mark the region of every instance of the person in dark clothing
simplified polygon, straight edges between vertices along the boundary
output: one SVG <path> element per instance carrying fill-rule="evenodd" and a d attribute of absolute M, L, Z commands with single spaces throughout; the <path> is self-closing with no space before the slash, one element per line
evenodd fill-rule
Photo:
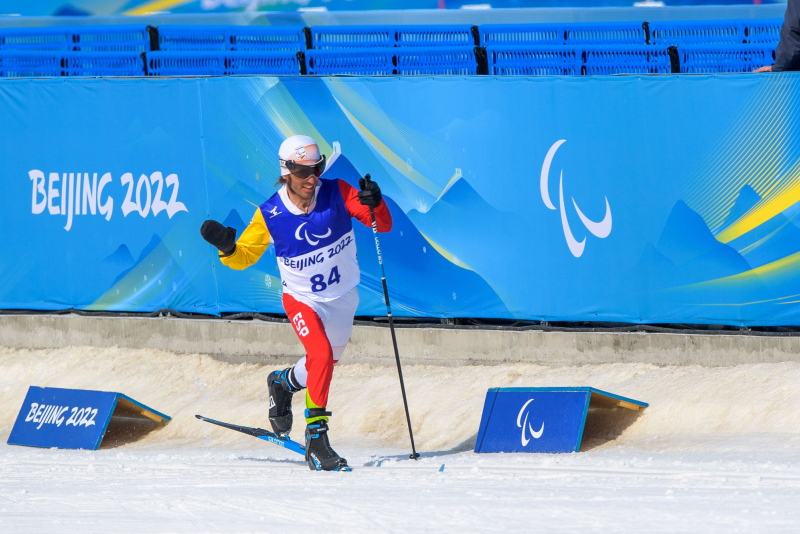
<path fill-rule="evenodd" d="M 762 67 L 754 71 L 755 73 L 766 72 L 773 72 L 796 71 L 800 71 L 800 0 L 788 0 L 787 8 L 785 14 L 785 19 L 780 32 L 780 41 L 776 51 L 776 58 L 774 64 Z"/>

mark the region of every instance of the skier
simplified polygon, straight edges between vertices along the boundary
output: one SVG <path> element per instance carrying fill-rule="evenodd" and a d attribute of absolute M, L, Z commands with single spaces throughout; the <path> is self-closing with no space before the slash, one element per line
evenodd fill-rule
<path fill-rule="evenodd" d="M 283 141 L 279 149 L 280 179 L 281 188 L 257 209 L 249 225 L 236 241 L 236 230 L 212 220 L 204 221 L 201 230 L 203 238 L 218 249 L 222 263 L 236 270 L 244 269 L 256 263 L 270 244 L 274 243 L 283 289 L 283 306 L 306 353 L 293 367 L 274 371 L 267 377 L 270 400 L 269 419 L 275 433 L 283 437 L 289 436 L 293 420 L 291 403 L 293 394 L 306 388 L 306 459 L 311 470 L 348 470 L 347 462 L 331 448 L 327 434 L 329 413 L 326 409 L 333 368 L 342 355 L 349 340 L 354 316 L 359 300 L 357 289 L 360 277 L 351 217 L 355 217 L 363 224 L 371 226 L 370 207 L 374 209 L 378 232 L 391 231 L 392 218 L 378 185 L 367 177 L 359 180 L 360 192 L 342 180 L 319 178 L 325 168 L 325 156 L 321 155 L 317 143 L 309 136 L 295 135 Z"/>

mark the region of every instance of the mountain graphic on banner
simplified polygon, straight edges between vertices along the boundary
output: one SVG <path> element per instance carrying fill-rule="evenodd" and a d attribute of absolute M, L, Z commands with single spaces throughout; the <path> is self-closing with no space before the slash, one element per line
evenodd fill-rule
<path fill-rule="evenodd" d="M 500 212 L 487 203 L 464 178 L 460 178 L 446 190 L 426 213 L 411 209 L 407 215 L 413 223 L 431 243 L 450 254 L 450 261 L 457 256 L 457 264 L 462 262 L 473 270 L 478 270 L 481 263 L 488 259 L 480 247 L 471 246 L 463 248 L 463 238 L 455 240 L 456 236 L 471 235 L 479 242 L 482 238 L 490 238 L 489 234 L 497 235 L 487 227 L 487 221 L 495 221 L 508 218 L 507 214 Z"/>
<path fill-rule="evenodd" d="M 401 306 L 411 315 L 431 315 L 418 311 L 426 308 L 444 316 L 463 316 L 471 309 L 485 309 L 488 317 L 505 316 L 510 312 L 500 298 L 480 275 L 467 269 L 459 267 L 439 253 L 420 232 L 412 221 L 391 198 L 384 196 L 392 215 L 393 223 L 391 232 L 379 236 L 393 306 Z M 374 237 L 371 228 L 353 220 L 353 225 L 357 238 L 361 275 L 361 285 L 369 291 L 361 291 L 361 305 L 358 310 L 369 310 L 372 314 L 384 313 L 385 308 L 379 268 L 374 248 Z M 348 160 L 340 154 L 329 165 L 324 177 L 330 179 L 339 178 L 357 188 L 360 175 Z M 413 282 L 405 284 L 393 284 L 392 280 L 405 280 Z"/>
<path fill-rule="evenodd" d="M 119 274 L 108 291 L 86 309 L 97 309 L 151 311 L 163 308 L 172 308 L 180 293 L 197 294 L 180 266 L 157 234 L 154 234 L 137 259 L 135 265 Z"/>
<path fill-rule="evenodd" d="M 639 291 L 649 288 L 654 289 L 681 286 L 729 276 L 744 272 L 751 268 L 736 250 L 716 240 L 700 215 L 693 211 L 682 201 L 678 201 L 670 212 L 657 244 L 647 243 L 637 264 L 627 271 L 627 277 Z"/>
<path fill-rule="evenodd" d="M 242 180 L 235 180 L 230 187 L 218 196 L 213 205 L 221 207 L 229 207 L 240 208 L 240 212 L 248 215 L 242 220 L 249 220 L 256 209 L 259 206 L 276 192 L 278 188 L 274 183 L 273 179 L 262 178 L 251 185 Z"/>
<path fill-rule="evenodd" d="M 240 237 L 247 225 L 236 210 L 232 209 L 222 223 L 223 226 L 233 228 L 237 231 L 237 238 Z"/>
<path fill-rule="evenodd" d="M 467 310 L 480 308 L 491 312 L 491 317 L 509 313 L 506 306 L 488 284 L 476 273 L 457 266 L 439 253 L 422 235 L 404 212 L 389 197 L 384 197 L 392 213 L 393 227 L 390 233 L 380 235 L 381 247 L 383 253 L 387 278 L 390 284 L 390 293 L 393 304 L 400 304 L 410 311 L 421 310 L 425 301 L 435 304 L 434 311 L 445 316 L 457 316 Z M 361 284 L 369 288 L 375 300 L 376 312 L 381 309 L 383 298 L 377 260 L 374 256 L 374 240 L 371 229 L 354 220 L 354 226 L 359 244 L 359 262 L 362 273 Z M 410 285 L 391 284 L 392 279 L 415 281 Z M 434 278 L 426 273 L 437 273 Z"/>
<path fill-rule="evenodd" d="M 759 202 L 762 198 L 748 183 L 739 190 L 733 205 L 720 228 L 724 229 L 731 225 L 744 215 Z"/>
<path fill-rule="evenodd" d="M 126 245 L 122 243 L 115 252 L 105 258 L 102 262 L 103 267 L 113 272 L 127 271 L 136 263 L 131 253 Z"/>
<path fill-rule="evenodd" d="M 796 212 L 789 218 L 783 213 L 778 214 L 729 243 L 734 248 L 739 251 L 751 267 L 755 268 L 775 261 L 800 251 L 800 230 L 792 223 L 799 218 L 800 212 Z M 736 200 L 722 227 L 723 229 L 732 224 L 757 204 L 763 198 L 747 184 L 740 190 Z"/>
<path fill-rule="evenodd" d="M 435 246 L 454 263 L 462 264 L 480 275 L 506 303 L 513 299 L 513 295 L 497 293 L 496 288 L 503 286 L 508 276 L 512 276 L 513 265 L 518 261 L 515 255 L 521 252 L 520 245 L 507 235 L 497 231 L 498 221 L 502 221 L 504 228 L 526 228 L 530 224 L 512 213 L 501 212 L 485 201 L 466 179 L 462 177 L 449 188 L 425 214 L 413 209 L 407 213 L 409 218 L 431 244 Z M 498 263 L 494 255 L 486 253 L 486 249 L 479 243 L 500 243 L 508 255 L 505 262 Z"/>
<path fill-rule="evenodd" d="M 689 208 L 681 199 L 674 206 L 666 222 L 660 238 L 655 247 L 657 251 L 672 262 L 677 268 L 677 282 L 682 285 L 734 275 L 749 270 L 751 265 L 733 248 L 717 241 L 700 215 Z"/>
<path fill-rule="evenodd" d="M 467 180 L 463 178 L 459 178 L 437 201 L 427 213 L 440 217 L 443 215 L 434 213 L 437 211 L 446 211 L 448 206 L 459 209 L 466 212 L 478 213 L 488 217 L 503 216 L 502 212 L 494 208 L 480 196 L 480 194 L 471 186 Z"/>
<path fill-rule="evenodd" d="M 142 262 L 146 256 L 152 252 L 161 242 L 160 236 L 154 234 L 151 239 L 141 252 L 138 259 L 129 268 L 122 271 L 114 280 L 112 284 L 115 284 L 124 278 L 134 267 Z M 121 244 L 121 247 L 125 246 L 126 251 L 128 246 L 122 245 Z"/>
<path fill-rule="evenodd" d="M 678 274 L 679 270 L 671 260 L 659 252 L 653 244 L 648 242 L 645 247 L 639 261 L 633 268 L 629 270 L 627 278 L 635 283 L 637 290 L 641 291 L 649 287 L 668 287 L 679 283 Z"/>

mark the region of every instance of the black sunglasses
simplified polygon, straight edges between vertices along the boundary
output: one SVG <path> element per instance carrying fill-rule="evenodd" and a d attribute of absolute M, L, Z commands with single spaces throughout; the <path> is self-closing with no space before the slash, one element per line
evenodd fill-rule
<path fill-rule="evenodd" d="M 319 176 L 324 172 L 326 164 L 326 159 L 323 153 L 321 160 L 314 165 L 303 165 L 290 160 L 280 160 L 280 166 L 287 169 L 292 174 L 301 179 L 306 179 L 313 175 Z"/>

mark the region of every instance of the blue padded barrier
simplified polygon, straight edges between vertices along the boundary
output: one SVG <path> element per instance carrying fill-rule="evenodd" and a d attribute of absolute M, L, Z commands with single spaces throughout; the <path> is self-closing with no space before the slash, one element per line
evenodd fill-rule
<path fill-rule="evenodd" d="M 329 49 L 352 48 L 404 47 L 467 46 L 471 47 L 477 44 L 471 25 L 383 25 L 381 26 L 317 26 L 310 28 L 311 38 L 311 48 L 319 50 Z"/>
<path fill-rule="evenodd" d="M 558 23 L 536 24 L 495 24 L 483 25 L 479 26 L 480 46 L 503 45 L 591 44 L 646 44 L 648 35 L 644 24 L 639 22 L 611 22 L 607 23 Z"/>
<path fill-rule="evenodd" d="M 299 26 L 196 26 L 160 25 L 158 29 L 159 50 L 168 51 L 301 51 L 306 49 L 306 40 L 303 27 Z"/>
<path fill-rule="evenodd" d="M 735 45 L 684 45 L 678 47 L 681 73 L 743 73 L 750 72 L 762 66 L 771 65 L 774 61 L 774 55 L 777 44 L 737 44 Z"/>
<path fill-rule="evenodd" d="M 671 61 L 667 48 L 655 47 L 647 45 L 585 45 L 581 46 L 563 45 L 517 46 L 487 46 L 488 74 L 493 75 L 583 75 L 632 74 L 652 74 L 672 72 Z"/>
<path fill-rule="evenodd" d="M 300 75 L 300 63 L 295 52 L 283 51 L 260 52 L 246 51 L 232 51 L 228 52 L 204 51 L 156 51 L 145 54 L 145 71 L 148 76 L 207 76 L 230 75 Z"/>
<path fill-rule="evenodd" d="M 143 61 L 138 52 L 87 52 L 53 51 L 0 51 L 0 77 L 38 77 L 61 76 L 144 76 Z"/>
<path fill-rule="evenodd" d="M 312 75 L 478 75 L 478 63 L 474 47 L 410 47 L 408 48 L 371 48 L 328 50 L 310 50 L 305 52 L 306 73 Z"/>
<path fill-rule="evenodd" d="M 130 51 L 144 52 L 150 50 L 149 28 L 144 25 L 129 25 L 61 27 L 0 28 L 0 51 L 16 50 L 39 51 L 52 50 L 71 51 L 107 52 Z"/>

